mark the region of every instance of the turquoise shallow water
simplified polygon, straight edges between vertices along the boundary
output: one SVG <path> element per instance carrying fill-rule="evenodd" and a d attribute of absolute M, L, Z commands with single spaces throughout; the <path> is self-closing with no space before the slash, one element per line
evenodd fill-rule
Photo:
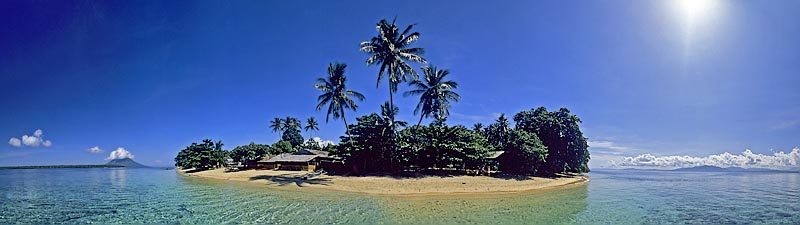
<path fill-rule="evenodd" d="M 439 197 L 381 197 L 347 193 L 314 191 L 296 192 L 267 188 L 262 185 L 209 180 L 180 176 L 173 170 L 139 169 L 27 169 L 23 170 L 0 170 L 0 224 L 13 223 L 39 224 L 56 223 L 151 223 L 189 224 L 234 223 L 315 224 L 594 224 L 800 224 L 800 173 L 726 173 L 631 171 L 596 171 L 589 174 L 592 180 L 589 184 L 565 189 L 510 195 Z"/>

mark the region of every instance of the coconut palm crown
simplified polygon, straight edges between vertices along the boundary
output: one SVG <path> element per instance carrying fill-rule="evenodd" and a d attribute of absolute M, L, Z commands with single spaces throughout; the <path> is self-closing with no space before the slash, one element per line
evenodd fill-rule
<path fill-rule="evenodd" d="M 318 105 L 316 106 L 316 110 L 321 110 L 327 106 L 326 123 L 327 123 L 332 115 L 334 119 L 342 118 L 346 128 L 347 133 L 349 134 L 349 129 L 346 120 L 345 113 L 345 109 L 349 109 L 354 111 L 358 109 L 358 104 L 352 99 L 355 98 L 361 101 L 365 101 L 365 96 L 357 91 L 347 89 L 345 72 L 346 64 L 340 63 L 331 63 L 328 68 L 328 78 L 317 78 L 318 84 L 315 84 L 315 88 L 323 92 L 324 93 L 318 96 Z"/>
<path fill-rule="evenodd" d="M 390 23 L 385 19 L 383 19 L 376 24 L 376 28 L 379 34 L 371 39 L 360 44 L 360 51 L 365 52 L 370 54 L 366 61 L 367 66 L 373 65 L 380 66 L 376 86 L 379 86 L 384 76 L 388 76 L 390 102 L 390 106 L 393 106 L 393 93 L 397 92 L 398 84 L 407 81 L 408 77 L 417 78 L 418 75 L 409 64 L 410 61 L 421 63 L 428 63 L 421 55 L 424 54 L 424 48 L 410 47 L 421 35 L 417 32 L 410 32 L 414 25 L 410 25 L 404 30 L 401 33 L 394 20 Z"/>
<path fill-rule="evenodd" d="M 440 70 L 436 67 L 432 65 L 421 69 L 424 75 L 423 79 L 415 79 L 408 84 L 416 89 L 405 92 L 403 96 L 419 95 L 420 99 L 414 111 L 415 116 L 420 112 L 420 118 L 418 125 L 420 124 L 423 118 L 433 116 L 440 119 L 445 119 L 449 114 L 449 109 L 451 106 L 451 101 L 456 102 L 460 100 L 461 96 L 454 91 L 458 86 L 457 82 L 450 80 L 444 80 L 449 73 L 449 70 Z"/>

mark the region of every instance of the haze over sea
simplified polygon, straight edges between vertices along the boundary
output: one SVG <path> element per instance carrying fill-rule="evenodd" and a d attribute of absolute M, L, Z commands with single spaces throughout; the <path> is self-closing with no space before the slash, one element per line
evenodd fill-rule
<path fill-rule="evenodd" d="M 144 169 L 18 169 L 0 171 L 0 223 L 171 223 L 194 224 L 225 223 L 332 224 L 597 224 L 731 224 L 735 223 L 800 224 L 800 173 L 746 172 L 697 172 L 598 170 L 587 174 L 593 180 L 586 185 L 560 189 L 508 195 L 484 195 L 427 197 L 387 197 L 325 191 L 292 191 L 270 188 L 263 185 L 209 180 L 178 175 L 174 170 Z"/>

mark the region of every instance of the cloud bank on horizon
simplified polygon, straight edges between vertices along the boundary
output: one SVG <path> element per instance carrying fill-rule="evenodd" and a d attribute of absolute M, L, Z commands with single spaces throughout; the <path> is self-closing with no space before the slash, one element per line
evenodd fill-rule
<path fill-rule="evenodd" d="M 124 159 L 127 158 L 133 159 L 134 157 L 135 156 L 122 147 L 120 147 L 110 153 L 109 156 L 104 160 Z"/>
<path fill-rule="evenodd" d="M 740 154 L 732 154 L 727 152 L 720 154 L 703 157 L 681 156 L 655 156 L 651 154 L 644 154 L 633 157 L 625 157 L 621 162 L 611 161 L 612 167 L 633 168 L 637 167 L 670 169 L 675 168 L 683 168 L 701 166 L 733 167 L 752 168 L 787 169 L 796 168 L 800 167 L 800 148 L 794 147 L 790 153 L 781 152 L 777 152 L 770 155 L 758 154 L 754 153 L 748 148 Z"/>
<path fill-rule="evenodd" d="M 51 147 L 53 142 L 44 139 L 43 131 L 41 129 L 37 129 L 31 136 L 27 135 L 23 135 L 20 140 L 20 138 L 13 137 L 9 139 L 9 144 L 15 147 L 22 147 L 22 145 L 33 147 L 39 147 L 40 145 L 46 147 Z"/>

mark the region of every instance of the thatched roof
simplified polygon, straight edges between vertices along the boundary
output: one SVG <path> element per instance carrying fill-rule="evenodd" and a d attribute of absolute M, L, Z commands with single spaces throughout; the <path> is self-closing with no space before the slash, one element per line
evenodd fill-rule
<path fill-rule="evenodd" d="M 325 157 L 329 156 L 329 152 L 317 150 L 306 149 L 302 149 L 292 154 L 297 155 L 312 155 L 325 156 Z"/>
<path fill-rule="evenodd" d="M 312 160 L 319 156 L 315 155 L 299 155 L 287 153 L 283 153 L 273 157 L 265 161 L 266 162 L 307 162 Z"/>

